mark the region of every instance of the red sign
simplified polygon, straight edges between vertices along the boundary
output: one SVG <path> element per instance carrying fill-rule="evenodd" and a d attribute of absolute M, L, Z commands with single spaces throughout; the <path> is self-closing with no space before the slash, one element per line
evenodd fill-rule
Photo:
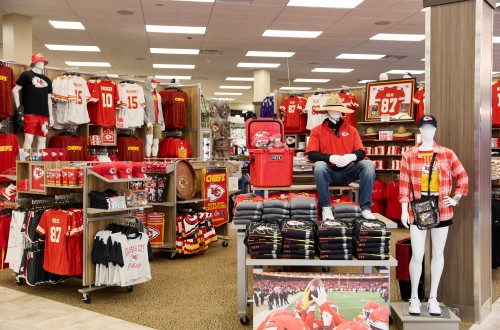
<path fill-rule="evenodd" d="M 29 190 L 38 191 L 45 191 L 45 165 L 31 164 L 31 179 L 30 177 L 31 189 Z"/>
<path fill-rule="evenodd" d="M 104 127 L 102 130 L 102 140 L 103 144 L 114 144 L 116 143 L 115 138 L 115 128 L 113 127 Z"/>
<path fill-rule="evenodd" d="M 211 213 L 212 222 L 214 227 L 217 227 L 229 221 L 228 208 L 227 176 L 226 168 L 207 168 L 202 170 L 203 172 L 203 198 L 206 198 L 205 205 L 206 210 Z"/>

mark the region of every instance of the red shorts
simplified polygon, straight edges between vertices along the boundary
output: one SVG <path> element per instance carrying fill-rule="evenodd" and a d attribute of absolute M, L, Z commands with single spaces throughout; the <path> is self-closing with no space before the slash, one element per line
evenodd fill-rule
<path fill-rule="evenodd" d="M 49 127 L 48 117 L 40 115 L 30 114 L 24 114 L 24 132 L 27 134 L 36 135 L 46 137 L 48 133 L 48 125 Z"/>

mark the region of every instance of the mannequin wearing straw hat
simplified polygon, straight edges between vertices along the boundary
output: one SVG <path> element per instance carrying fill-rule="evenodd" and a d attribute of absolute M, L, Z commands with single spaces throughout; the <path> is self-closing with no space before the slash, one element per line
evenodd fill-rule
<path fill-rule="evenodd" d="M 432 246 L 431 275 L 431 287 L 427 307 L 430 315 L 440 316 L 442 311 L 436 298 L 440 280 L 444 267 L 444 249 L 448 234 L 449 227 L 452 223 L 453 207 L 458 205 L 461 197 L 467 195 L 468 189 L 468 177 L 461 163 L 453 151 L 436 144 L 434 138 L 437 127 L 437 120 L 432 116 L 426 115 L 420 119 L 418 125 L 422 138 L 422 143 L 406 152 L 402 158 L 400 174 L 400 187 L 399 200 L 402 206 L 401 222 L 406 228 L 410 228 L 411 241 L 413 254 L 409 265 L 411 285 L 411 298 L 409 302 L 409 313 L 413 315 L 420 315 L 420 301 L 418 297 L 418 288 L 422 270 L 422 263 L 424 256 L 427 231 L 430 231 Z M 422 195 L 433 196 L 437 199 L 439 210 L 439 226 L 423 231 L 413 224 L 413 215 L 409 211 L 409 203 L 412 198 L 412 188 L 416 199 L 420 199 Z M 456 183 L 454 198 L 450 197 L 453 181 Z M 431 172 L 430 170 L 433 157 L 435 157 Z"/>
<path fill-rule="evenodd" d="M 23 148 L 31 148 L 32 143 L 35 135 L 37 135 L 37 148 L 46 148 L 46 137 L 48 133 L 48 128 L 53 125 L 52 106 L 51 94 L 52 92 L 52 85 L 50 79 L 42 74 L 44 67 L 49 63 L 42 54 L 38 53 L 32 56 L 31 65 L 32 69 L 28 71 L 23 72 L 17 81 L 16 86 L 12 89 L 13 97 L 19 115 L 24 115 L 24 141 Z M 21 106 L 19 91 L 23 88 L 22 101 L 23 101 Z"/>
<path fill-rule="evenodd" d="M 344 106 L 342 98 L 336 93 L 329 95 L 323 107 L 315 112 L 326 113 L 328 118 L 322 124 L 315 127 L 311 132 L 306 151 L 309 158 L 314 163 L 314 175 L 319 197 L 323 220 L 334 219 L 330 203 L 329 190 L 329 184 L 346 184 L 360 179 L 360 198 L 359 202 L 362 212 L 362 216 L 366 219 L 376 219 L 370 210 L 373 186 L 375 178 L 375 169 L 372 161 L 364 161 L 365 153 L 358 131 L 353 127 L 345 123 L 342 118 L 342 114 L 353 113 L 354 111 Z"/>

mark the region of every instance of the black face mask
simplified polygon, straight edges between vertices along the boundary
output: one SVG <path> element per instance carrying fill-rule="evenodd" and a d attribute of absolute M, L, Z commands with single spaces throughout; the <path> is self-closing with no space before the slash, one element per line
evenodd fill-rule
<path fill-rule="evenodd" d="M 328 124 L 331 129 L 338 139 L 340 137 L 339 130 L 344 121 L 343 120 L 342 118 L 338 118 L 340 119 L 335 123 L 330 119 L 326 119 L 328 120 Z"/>

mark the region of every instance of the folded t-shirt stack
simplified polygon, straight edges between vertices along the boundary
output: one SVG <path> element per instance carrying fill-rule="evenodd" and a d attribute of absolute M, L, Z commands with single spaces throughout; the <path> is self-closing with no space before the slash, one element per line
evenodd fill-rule
<path fill-rule="evenodd" d="M 325 260 L 352 260 L 352 251 L 353 247 L 352 242 L 352 231 L 347 223 L 337 220 L 326 220 L 318 223 L 318 230 L 320 259 Z"/>
<path fill-rule="evenodd" d="M 281 230 L 283 239 L 283 243 L 282 258 L 293 259 L 314 259 L 315 251 L 315 244 L 314 240 L 315 236 L 315 222 L 308 220 L 287 220 L 283 222 Z"/>
<path fill-rule="evenodd" d="M 253 221 L 260 221 L 262 216 L 262 212 L 263 206 L 262 202 L 258 201 L 259 202 L 251 201 L 245 201 L 239 202 L 236 206 L 235 213 L 233 219 L 233 223 L 236 225 L 246 225 Z"/>
<path fill-rule="evenodd" d="M 333 206 L 333 211 L 334 219 L 337 220 L 350 223 L 354 222 L 354 220 L 361 218 L 361 211 L 360 207 L 354 204 L 337 204 Z"/>
<path fill-rule="evenodd" d="M 246 242 L 249 253 L 252 259 L 276 259 L 281 257 L 282 245 L 282 237 L 280 227 L 278 224 L 269 223 L 265 223 L 258 221 L 252 221 L 247 225 L 246 234 Z"/>
<path fill-rule="evenodd" d="M 291 219 L 296 220 L 304 220 L 317 221 L 318 217 L 317 208 L 317 201 L 315 198 L 306 196 L 294 196 L 290 198 L 291 212 Z"/>
<path fill-rule="evenodd" d="M 359 219 L 354 222 L 353 240 L 354 244 L 354 254 L 358 260 L 388 260 L 390 256 L 389 246 L 391 233 L 383 222 L 378 220 L 371 220 Z"/>
<path fill-rule="evenodd" d="M 263 222 L 281 224 L 285 220 L 290 220 L 290 203 L 285 200 L 272 199 L 270 200 L 265 200 L 263 203 L 263 209 L 262 220 Z"/>

